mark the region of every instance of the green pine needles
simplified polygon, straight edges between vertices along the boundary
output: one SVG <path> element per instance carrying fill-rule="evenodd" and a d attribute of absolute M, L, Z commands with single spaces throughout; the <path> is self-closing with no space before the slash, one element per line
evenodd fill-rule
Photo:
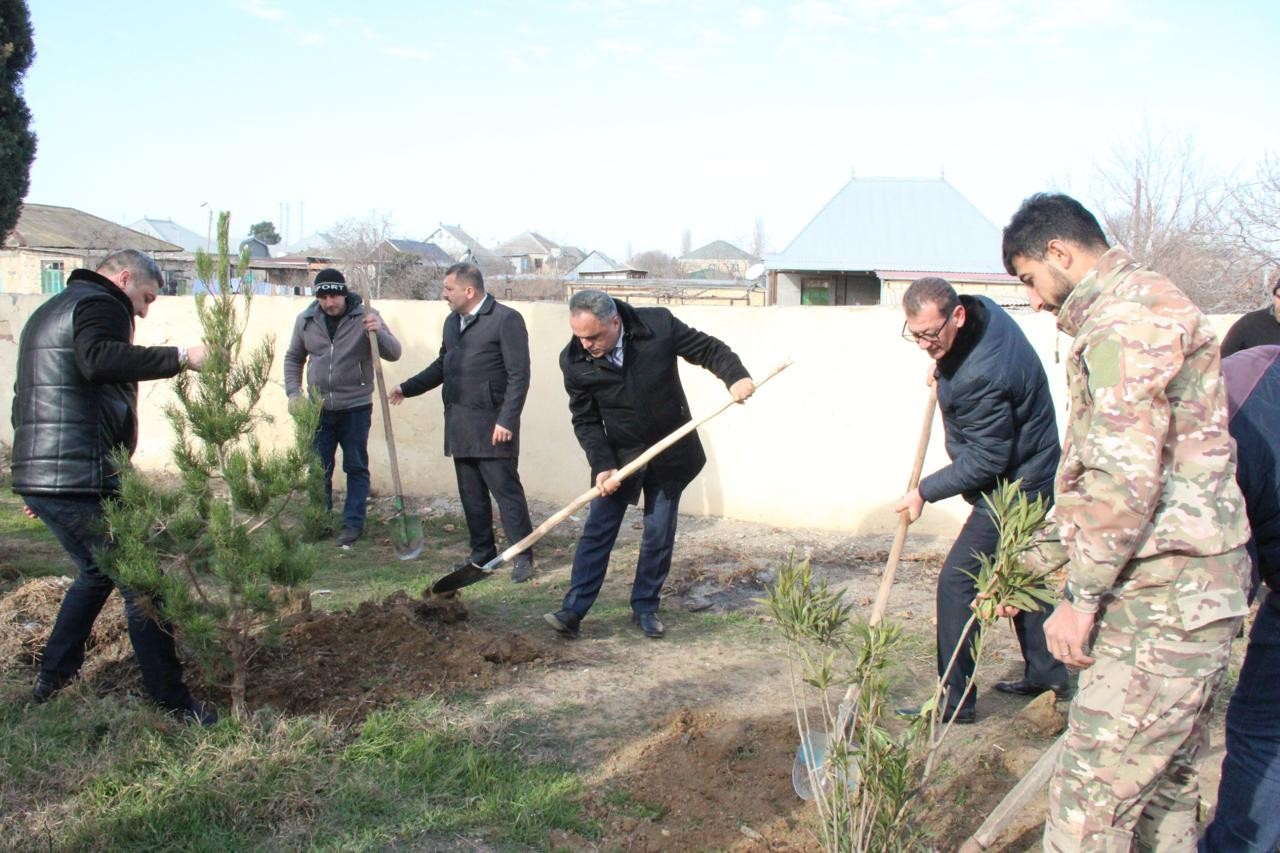
<path fill-rule="evenodd" d="M 107 557 L 107 567 L 122 584 L 150 596 L 160 616 L 171 623 L 186 647 L 197 653 L 207 669 L 226 677 L 234 717 L 245 717 L 246 668 L 257 649 L 279 629 L 277 617 L 295 587 L 307 581 L 317 565 L 317 553 L 302 537 L 328 517 L 316 497 L 323 489 L 319 465 L 313 465 L 312 440 L 319 414 L 318 405 L 303 406 L 294 416 L 293 443 L 279 451 L 264 450 L 254 432 L 271 417 L 258 410 L 274 358 L 274 336 L 248 349 L 243 341 L 252 301 L 251 287 L 233 294 L 228 246 L 229 214 L 219 215 L 217 256 L 196 252 L 197 275 L 215 287 L 195 298 L 208 354 L 199 372 L 181 372 L 175 380 L 176 401 L 164 409 L 175 434 L 173 457 L 179 476 L 176 483 L 144 478 L 121 457 L 122 489 L 120 497 L 108 503 L 106 517 L 115 547 Z M 239 257 L 239 270 L 247 271 L 247 252 Z"/>

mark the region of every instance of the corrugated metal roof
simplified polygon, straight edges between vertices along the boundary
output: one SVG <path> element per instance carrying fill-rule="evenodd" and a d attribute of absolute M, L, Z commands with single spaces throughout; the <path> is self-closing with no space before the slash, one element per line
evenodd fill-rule
<path fill-rule="evenodd" d="M 752 256 L 745 251 L 726 241 L 715 240 L 677 259 L 681 261 L 706 260 L 752 260 Z"/>
<path fill-rule="evenodd" d="M 983 216 L 963 195 L 943 179 L 855 178 L 849 181 L 782 252 L 765 260 L 768 270 L 868 271 L 882 269 L 1003 273 L 1000 229 Z"/>
<path fill-rule="evenodd" d="M 4 238 L 5 247 L 63 248 L 108 251 L 131 249 L 147 252 L 181 252 L 183 247 L 70 207 L 33 204 L 23 204 L 17 226 Z"/>
<path fill-rule="evenodd" d="M 127 226 L 134 230 L 180 246 L 187 252 L 194 252 L 198 249 L 206 251 L 211 251 L 208 238 L 180 225 L 169 219 L 164 220 L 151 218 L 143 218 Z"/>
<path fill-rule="evenodd" d="M 597 250 L 593 250 L 577 265 L 566 274 L 566 278 L 576 278 L 583 273 L 601 273 L 618 271 L 624 269 L 603 253 Z"/>
<path fill-rule="evenodd" d="M 396 251 L 401 253 L 418 255 L 429 263 L 437 265 L 448 266 L 453 263 L 453 258 L 441 248 L 434 243 L 400 238 L 388 238 L 387 243 Z"/>

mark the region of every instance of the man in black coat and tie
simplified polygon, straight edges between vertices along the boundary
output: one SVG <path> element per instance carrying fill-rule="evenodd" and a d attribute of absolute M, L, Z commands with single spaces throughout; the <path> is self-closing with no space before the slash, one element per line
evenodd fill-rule
<path fill-rule="evenodd" d="M 559 356 L 575 432 L 590 464 L 593 482 L 603 494 L 592 502 L 574 558 L 570 587 L 558 612 L 546 614 L 545 620 L 563 636 L 577 638 L 580 623 L 598 596 L 626 508 L 644 495 L 644 526 L 631 598 L 633 620 L 648 638 L 661 638 L 665 629 L 657 616 L 660 592 L 671 566 L 679 502 L 683 490 L 699 473 L 707 460 L 695 431 L 686 436 L 625 482 L 611 479 L 615 472 L 692 418 L 678 373 L 678 357 L 707 369 L 724 382 L 735 402 L 744 402 L 756 388 L 737 355 L 724 342 L 687 326 L 664 307 L 634 308 L 599 291 L 587 290 L 576 293 L 569 302 L 573 338 Z"/>
<path fill-rule="evenodd" d="M 443 385 L 442 396 L 445 414 L 445 455 L 453 457 L 459 492 L 470 535 L 470 563 L 483 565 L 497 556 L 490 495 L 496 499 L 507 538 L 513 543 L 527 536 L 532 529 L 524 491 L 518 473 L 520 419 L 531 378 L 527 330 L 521 315 L 486 293 L 482 273 L 476 265 L 462 261 L 447 268 L 442 294 L 452 312 L 445 322 L 440 356 L 421 372 L 392 389 L 388 399 L 393 405 Z M 517 583 L 529 580 L 534 570 L 532 553 L 527 551 L 516 558 L 511 579 Z"/>

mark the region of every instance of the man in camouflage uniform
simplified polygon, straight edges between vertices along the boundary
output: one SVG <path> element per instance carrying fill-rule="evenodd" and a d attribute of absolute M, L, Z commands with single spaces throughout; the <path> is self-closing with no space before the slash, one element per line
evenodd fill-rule
<path fill-rule="evenodd" d="M 1242 495 L 1237 487 L 1217 341 L 1204 315 L 1166 277 L 1141 268 L 1121 247 L 1109 248 L 1096 219 L 1077 202 L 1063 195 L 1038 194 L 1026 200 L 1003 232 L 1004 265 L 1026 285 L 1032 307 L 1057 314 L 1059 329 L 1075 337 L 1066 366 L 1071 401 L 1063 453 L 1055 485 L 1056 507 L 1043 544 L 1031 558 L 1046 567 L 1069 564 L 1065 596 L 1044 627 L 1049 650 L 1069 666 L 1084 669 L 1070 712 L 1063 753 L 1052 778 L 1044 847 L 1051 851 L 1193 850 L 1196 843 L 1197 755 L 1207 742 L 1206 724 L 1213 692 L 1226 666 L 1231 642 L 1247 609 L 1248 532 Z"/>

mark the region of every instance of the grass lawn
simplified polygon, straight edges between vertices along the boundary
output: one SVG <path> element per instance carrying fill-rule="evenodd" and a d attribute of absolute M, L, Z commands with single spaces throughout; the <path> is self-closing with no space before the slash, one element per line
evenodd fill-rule
<path fill-rule="evenodd" d="M 87 685 L 73 686 L 51 702 L 37 707 L 29 699 L 31 672 L 7 670 L 0 681 L 0 847 L 7 849 L 181 849 L 188 850 L 449 848 L 467 838 L 467 849 L 544 847 L 548 831 L 561 830 L 592 838 L 598 828 L 581 814 L 582 781 L 566 767 L 522 758 L 520 745 L 537 736 L 540 721 L 516 708 L 487 706 L 468 694 L 422 698 L 374 712 L 357 727 L 342 727 L 320 716 L 287 717 L 263 710 L 244 723 L 226 718 L 210 730 L 175 723 L 137 696 L 117 692 L 97 697 Z M 405 588 L 415 595 L 467 550 L 462 519 L 438 517 L 427 522 L 428 552 L 413 562 L 394 560 L 384 525 L 372 517 L 368 536 L 347 551 L 320 544 L 326 557 L 310 586 L 333 593 L 316 599 L 318 607 L 343 608 Z M 6 489 L 0 495 L 0 594 L 34 577 L 71 573 L 71 563 L 41 523 L 23 517 L 19 500 Z M 487 582 L 468 594 L 468 606 L 479 615 L 540 607 L 508 583 Z"/>

